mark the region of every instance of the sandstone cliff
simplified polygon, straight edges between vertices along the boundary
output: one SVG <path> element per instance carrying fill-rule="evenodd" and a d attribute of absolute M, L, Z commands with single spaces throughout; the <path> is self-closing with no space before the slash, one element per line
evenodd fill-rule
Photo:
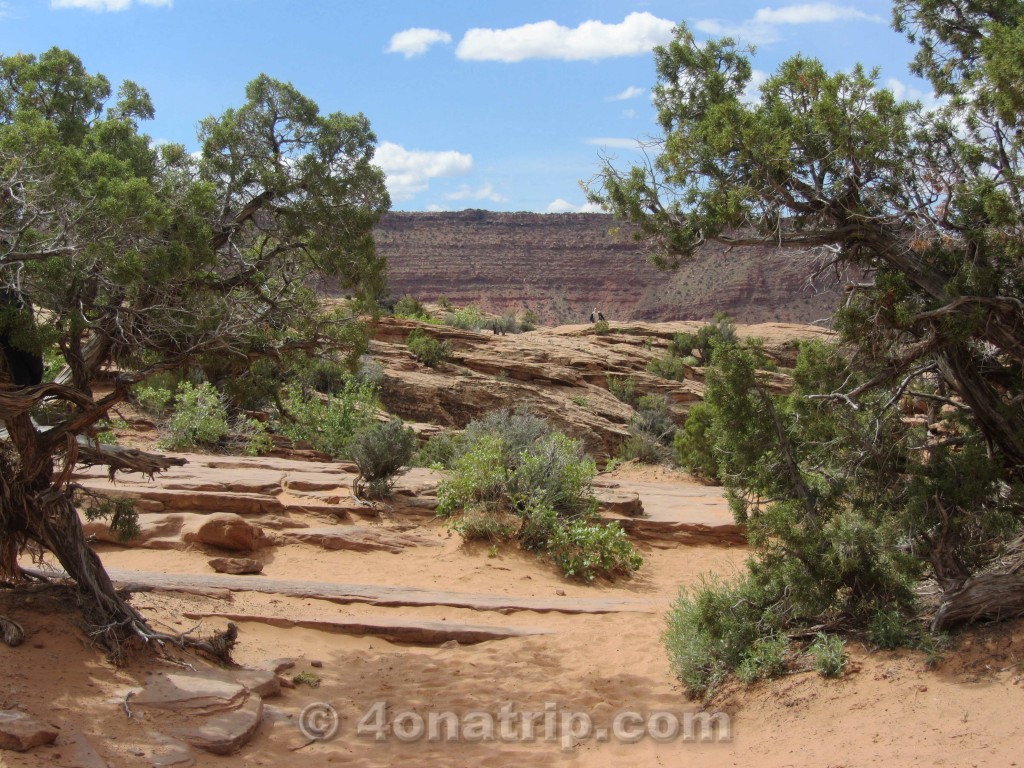
<path fill-rule="evenodd" d="M 375 231 L 378 251 L 388 259 L 390 291 L 395 298 L 408 294 L 431 302 L 443 296 L 460 306 L 472 303 L 491 313 L 530 308 L 547 324 L 582 322 L 595 305 L 610 319 L 659 321 L 709 319 L 717 311 L 725 311 L 740 322 L 811 322 L 831 315 L 839 297 L 834 283 L 810 282 L 815 266 L 812 255 L 765 246 L 727 249 L 713 244 L 675 272 L 663 272 L 646 263 L 646 252 L 624 232 L 614 233 L 615 222 L 609 215 L 506 213 L 470 210 L 444 213 L 389 213 Z"/>

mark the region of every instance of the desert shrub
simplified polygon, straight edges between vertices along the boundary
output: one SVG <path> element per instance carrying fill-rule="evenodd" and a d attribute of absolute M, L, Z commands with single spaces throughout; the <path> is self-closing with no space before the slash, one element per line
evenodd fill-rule
<path fill-rule="evenodd" d="M 693 405 L 690 409 L 684 427 L 676 432 L 674 439 L 674 447 L 677 463 L 693 474 L 714 481 L 719 481 L 719 469 L 713 443 L 713 414 L 709 406 L 702 402 Z"/>
<path fill-rule="evenodd" d="M 566 524 L 553 526 L 548 544 L 548 550 L 555 562 L 567 576 L 576 577 L 588 582 L 599 576 L 611 577 L 617 574 L 628 575 L 640 568 L 642 559 L 619 524 L 615 521 L 606 525 L 599 522 L 591 522 L 585 519 L 576 519 Z"/>
<path fill-rule="evenodd" d="M 349 365 L 334 359 L 312 358 L 291 376 L 292 381 L 318 392 L 326 394 L 336 394 L 343 391 L 352 374 Z"/>
<path fill-rule="evenodd" d="M 134 390 L 135 401 L 141 411 L 154 416 L 162 416 L 166 414 L 174 402 L 174 390 L 162 387 L 142 386 Z"/>
<path fill-rule="evenodd" d="M 786 669 L 789 641 L 785 634 L 779 634 L 774 636 L 756 639 L 736 669 L 737 677 L 743 682 L 748 685 L 760 679 L 766 679 L 778 676 L 784 673 Z"/>
<path fill-rule="evenodd" d="M 841 677 L 847 661 L 845 650 L 845 643 L 839 635 L 818 632 L 808 651 L 813 659 L 817 670 L 823 677 Z"/>
<path fill-rule="evenodd" d="M 434 338 L 421 329 L 417 328 L 408 333 L 406 344 L 410 352 L 417 360 L 430 367 L 436 367 L 451 358 L 451 345 L 446 341 L 440 341 Z"/>
<path fill-rule="evenodd" d="M 524 411 L 499 411 L 469 425 L 463 433 L 449 476 L 438 487 L 438 514 L 451 518 L 450 526 L 465 537 L 504 540 L 515 538 L 525 548 L 552 557 L 567 575 L 590 581 L 598 575 L 612 576 L 637 569 L 642 560 L 617 526 L 606 532 L 596 519 L 591 483 L 596 471 L 595 463 L 583 453 L 580 443 L 557 432 L 552 432 L 546 422 Z"/>
<path fill-rule="evenodd" d="M 461 436 L 447 432 L 443 432 L 430 437 L 423 443 L 411 459 L 411 466 L 451 469 L 460 448 Z"/>
<path fill-rule="evenodd" d="M 359 432 L 353 438 L 350 449 L 350 456 L 359 468 L 359 474 L 356 481 L 357 492 L 361 492 L 364 487 L 373 498 L 382 498 L 389 496 L 393 487 L 394 476 L 401 468 L 409 463 L 416 449 L 417 439 L 415 432 L 411 428 L 405 427 L 402 421 L 396 418 L 383 423 L 378 422 Z"/>
<path fill-rule="evenodd" d="M 635 407 L 638 403 L 639 395 L 636 389 L 636 382 L 634 378 L 630 376 L 621 376 L 607 375 L 607 385 L 609 393 L 621 401 L 631 406 Z"/>
<path fill-rule="evenodd" d="M 669 450 L 650 435 L 646 434 L 636 434 L 628 437 L 621 443 L 615 457 L 620 462 L 635 460 L 643 464 L 656 465 L 666 463 L 670 460 L 671 455 Z"/>
<path fill-rule="evenodd" d="M 540 319 L 536 312 L 527 308 L 519 319 L 519 330 L 523 332 L 527 332 L 535 330 L 540 323 Z"/>
<path fill-rule="evenodd" d="M 514 311 L 510 311 L 504 313 L 501 317 L 492 321 L 491 325 L 494 330 L 501 334 L 512 333 L 516 333 L 520 332 L 520 326 Z"/>
<path fill-rule="evenodd" d="M 868 623 L 869 640 L 875 646 L 882 649 L 894 649 L 900 647 L 912 647 L 917 643 L 919 633 L 911 621 L 898 610 L 894 609 L 876 611 Z"/>
<path fill-rule="evenodd" d="M 689 354 L 681 357 L 680 359 L 682 364 L 686 366 L 692 367 L 696 367 L 701 365 L 701 361 L 696 357 L 691 354 Z"/>
<path fill-rule="evenodd" d="M 551 433 L 551 429 L 546 421 L 532 414 L 528 410 L 520 408 L 516 410 L 501 409 L 488 413 L 484 418 L 472 421 L 463 432 L 463 444 L 467 448 L 488 435 L 497 437 L 502 448 L 502 464 L 513 465 L 520 454 L 528 450 L 538 441 Z"/>
<path fill-rule="evenodd" d="M 668 446 L 672 444 L 677 428 L 670 411 L 667 398 L 663 395 L 652 394 L 641 396 L 638 400 L 629 428 L 632 434 L 648 435 L 661 445 Z"/>
<path fill-rule="evenodd" d="M 485 541 L 492 544 L 508 541 L 514 538 L 521 526 L 521 520 L 518 515 L 508 510 L 482 507 L 470 507 L 457 517 L 452 519 L 449 527 L 467 541 Z"/>
<path fill-rule="evenodd" d="M 350 379 L 340 393 L 331 396 L 309 395 L 296 385 L 288 386 L 283 402 L 286 412 L 280 418 L 279 431 L 290 439 L 309 442 L 315 449 L 337 458 L 348 458 L 351 441 L 354 436 L 374 423 L 375 413 L 379 406 L 376 390 L 373 386 Z"/>
<path fill-rule="evenodd" d="M 446 313 L 443 320 L 443 324 L 465 330 L 479 330 L 489 324 L 481 310 L 473 305 L 468 305 L 454 312 Z"/>
<path fill-rule="evenodd" d="M 666 355 L 666 356 L 652 359 L 647 366 L 647 371 L 652 374 L 663 378 L 675 381 L 685 381 L 688 368 L 684 363 L 682 358 L 674 355 Z"/>
<path fill-rule="evenodd" d="M 453 306 L 449 298 L 445 296 L 439 296 L 437 299 L 437 304 L 443 309 L 447 311 L 453 311 Z"/>
<path fill-rule="evenodd" d="M 227 409 L 221 398 L 220 394 L 209 382 L 204 382 L 195 388 L 190 382 L 183 382 L 179 387 L 174 399 L 173 413 L 167 424 L 168 433 L 160 440 L 161 446 L 168 450 L 183 450 L 214 447 L 231 433 Z"/>
<path fill-rule="evenodd" d="M 274 444 L 267 426 L 264 422 L 252 418 L 242 417 L 235 422 L 232 431 L 232 435 L 241 445 L 243 453 L 248 456 L 262 456 L 274 450 Z"/>
<path fill-rule="evenodd" d="M 723 582 L 715 575 L 702 575 L 698 584 L 691 588 L 682 588 L 677 599 L 670 608 L 662 638 L 667 651 L 672 669 L 692 698 L 709 697 L 730 672 L 739 669 L 746 661 L 748 673 L 751 669 L 766 670 L 757 660 L 767 652 L 763 642 L 777 636 L 779 623 L 768 593 L 748 577 L 732 583 Z"/>
<path fill-rule="evenodd" d="M 429 321 L 430 317 L 422 302 L 412 296 L 407 294 L 398 300 L 394 306 L 393 312 L 396 317 L 401 317 L 423 321 Z"/>
<path fill-rule="evenodd" d="M 598 335 L 604 335 L 610 333 L 610 326 L 607 320 L 599 320 L 593 324 L 593 329 L 594 333 Z"/>

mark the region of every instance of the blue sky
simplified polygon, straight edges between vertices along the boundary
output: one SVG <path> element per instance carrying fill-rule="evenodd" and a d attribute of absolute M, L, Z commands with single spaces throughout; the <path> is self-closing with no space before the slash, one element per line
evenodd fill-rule
<path fill-rule="evenodd" d="M 150 90 L 158 115 L 143 127 L 154 139 L 179 142 L 194 150 L 197 121 L 243 102 L 245 84 L 261 72 L 292 83 L 327 112 L 365 113 L 379 140 L 377 160 L 386 172 L 395 210 L 489 210 L 554 212 L 588 210 L 578 183 L 595 175 L 603 152 L 625 163 L 636 157 L 635 140 L 658 133 L 648 92 L 654 83 L 652 46 L 669 40 L 673 26 L 683 20 L 702 38 L 730 34 L 757 45 L 756 77 L 772 71 L 779 62 L 797 52 L 819 58 L 831 69 L 849 69 L 857 62 L 881 67 L 881 84 L 907 97 L 928 99 L 928 88 L 906 72 L 913 49 L 889 27 L 890 4 L 881 0 L 788 3 L 637 0 L 494 0 L 0 0 L 0 53 L 39 53 L 54 45 L 74 51 L 91 71 L 103 73 L 115 84 L 130 78 Z"/>

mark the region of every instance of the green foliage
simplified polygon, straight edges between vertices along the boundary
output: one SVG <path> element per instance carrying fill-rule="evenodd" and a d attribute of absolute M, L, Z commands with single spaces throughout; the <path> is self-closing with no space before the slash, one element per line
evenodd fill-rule
<path fill-rule="evenodd" d="M 619 526 L 604 527 L 596 518 L 591 483 L 597 469 L 592 460 L 585 456 L 579 443 L 558 432 L 552 432 L 546 423 L 524 411 L 499 411 L 469 425 L 458 442 L 450 474 L 438 487 L 438 515 L 451 517 L 450 527 L 468 539 L 476 538 L 494 542 L 515 538 L 525 548 L 552 557 L 568 576 L 590 581 L 598 576 L 611 577 L 638 569 L 642 561 Z"/>
<path fill-rule="evenodd" d="M 451 469 L 455 459 L 460 451 L 460 437 L 447 432 L 431 436 L 419 449 L 410 461 L 413 466 L 424 467 L 432 467 L 442 469 Z"/>
<path fill-rule="evenodd" d="M 635 460 L 643 464 L 657 465 L 667 463 L 671 455 L 664 445 L 650 435 L 645 433 L 630 435 L 620 444 L 615 458 L 618 462 L 623 462 Z"/>
<path fill-rule="evenodd" d="M 315 449 L 328 454 L 335 458 L 349 458 L 352 439 L 375 422 L 375 413 L 379 406 L 376 389 L 371 385 L 350 379 L 340 393 L 325 397 L 305 393 L 296 385 L 288 386 L 284 403 L 286 411 L 279 422 L 279 431 L 290 439 L 309 442 Z"/>
<path fill-rule="evenodd" d="M 552 529 L 547 549 L 556 563 L 567 576 L 576 577 L 589 582 L 600 576 L 628 575 L 639 569 L 643 561 L 619 524 L 614 522 L 608 524 L 592 523 L 577 518 L 566 525 L 556 525 Z"/>
<path fill-rule="evenodd" d="M 442 321 L 444 325 L 474 331 L 488 327 L 490 323 L 486 318 L 480 309 L 473 305 L 468 305 L 454 312 L 446 313 Z"/>
<path fill-rule="evenodd" d="M 752 645 L 736 669 L 736 675 L 744 683 L 749 685 L 760 679 L 768 679 L 779 676 L 786 671 L 789 640 L 783 633 L 775 636 L 759 638 Z"/>
<path fill-rule="evenodd" d="M 431 318 L 424 306 L 419 300 L 410 295 L 406 295 L 397 301 L 394 307 L 394 315 L 397 317 L 403 317 L 424 322 L 430 322 Z"/>
<path fill-rule="evenodd" d="M 915 645 L 918 639 L 919 632 L 911 623 L 909 619 L 897 610 L 892 609 L 877 611 L 871 618 L 868 624 L 868 629 L 870 642 L 875 646 L 882 649 L 893 649 L 901 647 L 911 647 Z"/>
<path fill-rule="evenodd" d="M 419 328 L 415 328 L 407 335 L 406 344 L 410 352 L 417 360 L 430 367 L 436 367 L 450 359 L 451 355 L 451 345 L 445 340 L 437 340 Z"/>
<path fill-rule="evenodd" d="M 754 672 L 777 671 L 777 666 L 770 662 L 779 656 L 768 643 L 777 637 L 779 624 L 773 599 L 749 577 L 733 583 L 723 583 L 716 575 L 702 576 L 695 587 L 681 589 L 667 616 L 667 625 L 662 637 L 673 671 L 692 697 L 710 697 L 730 672 L 743 666 L 748 676 Z"/>
<path fill-rule="evenodd" d="M 689 373 L 688 366 L 683 362 L 683 358 L 672 355 L 667 355 L 660 358 L 655 358 L 650 361 L 647 366 L 647 371 L 652 374 L 663 378 L 675 381 L 684 381 Z"/>
<path fill-rule="evenodd" d="M 160 441 L 162 446 L 169 450 L 186 450 L 198 448 L 215 448 L 231 433 L 227 409 L 222 400 L 219 392 L 207 381 L 194 388 L 190 382 L 183 382 L 179 387 L 174 399 L 173 413 L 167 423 L 168 433 Z"/>
<path fill-rule="evenodd" d="M 417 447 L 417 436 L 411 428 L 405 427 L 401 419 L 392 419 L 387 422 L 374 424 L 356 434 L 351 444 L 350 451 L 351 457 L 360 470 L 356 483 L 360 486 L 366 481 L 371 496 L 378 498 L 389 496 L 393 486 L 393 479 L 398 470 L 409 463 Z"/>
<path fill-rule="evenodd" d="M 593 332 L 598 335 L 607 335 L 610 331 L 610 324 L 605 320 L 597 320 L 593 325 Z"/>
<path fill-rule="evenodd" d="M 519 330 L 523 332 L 527 332 L 535 330 L 540 324 L 540 319 L 536 312 L 530 309 L 526 309 L 522 314 L 519 320 Z"/>
<path fill-rule="evenodd" d="M 84 513 L 87 520 L 110 520 L 109 528 L 121 543 L 130 541 L 139 535 L 138 514 L 133 500 L 125 497 L 109 497 L 95 501 L 85 507 Z"/>
<path fill-rule="evenodd" d="M 139 408 L 145 413 L 156 416 L 165 415 L 174 402 L 174 390 L 158 387 L 143 386 L 136 388 L 134 394 Z"/>
<path fill-rule="evenodd" d="M 810 646 L 809 651 L 815 663 L 815 667 L 822 676 L 830 678 L 841 677 L 845 668 L 848 659 L 845 650 L 845 641 L 838 635 L 819 632 Z"/>
<path fill-rule="evenodd" d="M 714 410 L 704 402 L 694 404 L 690 409 L 684 427 L 676 432 L 674 439 L 674 448 L 678 464 L 697 476 L 716 482 L 720 481 L 718 464 L 713 441 L 714 437 L 713 425 L 714 421 Z"/>
<path fill-rule="evenodd" d="M 639 394 L 636 389 L 636 380 L 631 376 L 618 376 L 609 374 L 607 377 L 607 386 L 610 393 L 619 400 L 634 407 L 638 404 Z"/>

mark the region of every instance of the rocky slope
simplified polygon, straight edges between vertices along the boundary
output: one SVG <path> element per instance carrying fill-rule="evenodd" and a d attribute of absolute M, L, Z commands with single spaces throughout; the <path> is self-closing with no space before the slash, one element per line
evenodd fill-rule
<path fill-rule="evenodd" d="M 376 229 L 377 248 L 388 260 L 391 295 L 410 295 L 429 302 L 443 296 L 460 306 L 474 303 L 490 313 L 531 308 L 548 324 L 580 322 L 598 305 L 609 319 L 641 319 L 655 321 L 708 318 L 722 310 L 741 322 L 810 322 L 830 315 L 838 300 L 836 281 L 810 281 L 816 265 L 812 255 L 765 246 L 727 249 L 713 243 L 675 272 L 663 273 L 645 262 L 646 252 L 624 231 L 615 232 L 616 223 L 609 215 L 509 213 L 470 210 L 444 213 L 390 213 Z"/>
<path fill-rule="evenodd" d="M 608 389 L 609 376 L 633 378 L 638 394 L 663 394 L 681 424 L 690 405 L 703 397 L 703 368 L 693 368 L 685 381 L 671 381 L 648 373 L 645 366 L 656 357 L 663 356 L 674 333 L 697 331 L 700 322 L 648 323 L 611 322 L 607 334 L 597 334 L 591 324 L 561 326 L 515 335 L 497 335 L 386 317 L 378 326 L 369 351 L 383 365 L 382 398 L 387 409 L 405 420 L 458 429 L 496 409 L 524 406 L 562 432 L 583 441 L 589 453 L 603 457 L 614 455 L 627 435 L 633 409 L 613 396 Z M 794 364 L 797 340 L 830 337 L 830 331 L 803 325 L 768 323 L 736 326 L 740 338 L 757 337 L 765 341 L 766 351 L 785 367 Z M 415 360 L 403 342 L 414 327 L 452 345 L 452 360 L 434 369 Z"/>

